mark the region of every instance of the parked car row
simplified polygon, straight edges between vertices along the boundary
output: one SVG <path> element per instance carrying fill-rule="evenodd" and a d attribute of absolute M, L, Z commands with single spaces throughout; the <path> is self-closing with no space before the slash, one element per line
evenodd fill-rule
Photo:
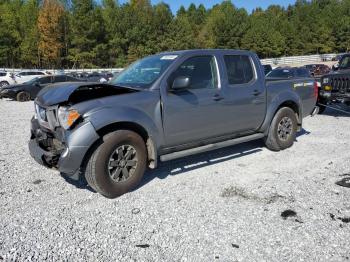
<path fill-rule="evenodd" d="M 36 77 L 24 83 L 18 84 L 7 85 L 0 88 L 0 98 L 8 98 L 16 100 L 22 102 L 31 100 L 35 99 L 38 93 L 45 87 L 50 84 L 62 82 L 76 82 L 81 80 L 70 76 L 62 75 L 48 75 L 46 76 Z"/>
<path fill-rule="evenodd" d="M 15 73 L 12 72 L 0 71 L 0 88 L 10 85 L 17 84 L 21 84 L 29 81 L 36 77 L 48 75 L 52 74 L 48 71 L 42 71 L 36 70 L 38 71 L 30 70 L 32 71 L 23 71 Z M 66 72 L 62 71 L 57 73 L 57 75 L 65 75 L 73 77 L 83 81 L 92 82 L 107 82 L 111 80 L 114 76 L 118 74 L 118 72 L 108 72 L 110 71 L 94 72 L 89 73 L 87 72 Z"/>
<path fill-rule="evenodd" d="M 0 72 L 0 88 L 6 86 L 14 84 L 20 84 L 31 80 L 36 77 L 46 75 L 47 73 L 40 71 L 24 71 L 14 74 L 16 73 L 14 73 L 3 71 L 4 72 Z"/>
<path fill-rule="evenodd" d="M 99 72 L 86 73 L 86 72 L 63 73 L 59 75 L 50 75 L 49 73 L 40 71 L 24 71 L 19 73 L 15 74 L 8 72 L 0 72 L 0 98 L 8 98 L 23 102 L 35 99 L 40 90 L 50 84 L 62 82 L 94 82 L 105 83 L 111 80 L 117 73 L 111 74 L 113 73 L 107 71 L 99 73 Z"/>
<path fill-rule="evenodd" d="M 110 81 L 114 76 L 118 74 L 119 73 L 114 73 L 106 71 L 102 72 L 94 72 L 90 73 L 84 72 L 73 72 L 67 73 L 65 74 L 74 77 L 83 81 L 92 82 L 100 82 L 102 83 Z"/>

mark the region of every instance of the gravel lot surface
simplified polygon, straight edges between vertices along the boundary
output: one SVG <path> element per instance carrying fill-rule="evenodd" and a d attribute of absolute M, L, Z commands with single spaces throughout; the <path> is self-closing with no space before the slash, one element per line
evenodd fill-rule
<path fill-rule="evenodd" d="M 305 120 L 304 127 L 293 147 L 282 152 L 275 153 L 268 150 L 258 141 L 161 164 L 158 170 L 148 172 L 141 186 L 134 191 L 114 200 L 107 199 L 96 193 L 66 181 L 55 171 L 43 168 L 31 159 L 27 147 L 29 136 L 29 121 L 33 113 L 33 102 L 21 103 L 0 99 L 0 261 L 36 261 L 41 260 L 64 261 L 347 261 L 350 256 L 350 188 L 342 187 L 334 183 L 350 175 L 350 116 L 332 111 Z"/>

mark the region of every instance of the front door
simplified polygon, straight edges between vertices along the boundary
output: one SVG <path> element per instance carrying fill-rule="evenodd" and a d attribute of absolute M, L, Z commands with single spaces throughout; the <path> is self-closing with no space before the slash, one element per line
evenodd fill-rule
<path fill-rule="evenodd" d="M 170 76 L 167 82 L 169 87 L 166 93 L 162 98 L 163 104 L 163 122 L 166 144 L 170 146 L 185 144 L 189 142 L 198 141 L 218 135 L 222 132 L 221 125 L 223 124 L 218 116 L 221 112 L 221 107 L 219 103 L 220 99 L 220 91 L 218 83 L 218 75 L 216 57 L 209 55 L 191 57 L 184 61 Z M 171 89 L 172 84 L 177 77 L 188 77 L 190 80 L 190 84 L 187 89 L 175 90 Z"/>

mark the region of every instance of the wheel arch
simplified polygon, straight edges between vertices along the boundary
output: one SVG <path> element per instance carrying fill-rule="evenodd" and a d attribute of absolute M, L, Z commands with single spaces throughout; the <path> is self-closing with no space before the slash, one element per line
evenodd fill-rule
<path fill-rule="evenodd" d="M 137 123 L 133 122 L 125 121 L 120 122 L 114 122 L 106 125 L 96 130 L 96 132 L 100 138 L 91 145 L 84 158 L 83 163 L 86 164 L 89 158 L 96 148 L 102 143 L 102 138 L 107 134 L 119 130 L 127 130 L 132 131 L 136 133 L 141 136 L 145 143 L 147 150 L 148 166 L 153 169 L 157 167 L 157 149 L 154 141 L 150 135 L 144 127 Z"/>
<path fill-rule="evenodd" d="M 269 128 L 274 117 L 278 111 L 279 110 L 284 107 L 288 107 L 292 109 L 295 112 L 298 123 L 298 130 L 300 130 L 302 126 L 302 111 L 301 102 L 293 97 L 290 98 L 276 101 L 272 102 L 267 110 L 267 114 L 264 122 L 260 129 L 265 135 L 267 135 Z"/>
<path fill-rule="evenodd" d="M 274 114 L 275 116 L 278 111 L 279 110 L 284 107 L 288 107 L 292 109 L 295 113 L 298 121 L 298 125 L 301 125 L 302 117 L 299 105 L 294 101 L 292 100 L 287 100 L 279 105 L 279 107 L 275 110 Z"/>

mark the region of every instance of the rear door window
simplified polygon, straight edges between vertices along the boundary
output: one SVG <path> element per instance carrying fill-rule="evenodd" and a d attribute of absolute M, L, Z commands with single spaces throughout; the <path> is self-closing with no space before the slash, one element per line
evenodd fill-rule
<path fill-rule="evenodd" d="M 66 80 L 66 76 L 55 76 L 54 79 L 55 84 L 57 82 L 65 82 Z"/>
<path fill-rule="evenodd" d="M 43 78 L 39 78 L 38 81 L 40 84 L 46 84 L 51 83 L 51 77 L 41 77 Z"/>
<path fill-rule="evenodd" d="M 249 57 L 245 55 L 225 55 L 224 58 L 228 79 L 229 84 L 231 85 L 244 84 L 248 83 L 253 80 L 254 80 L 255 76 L 254 75 L 254 71 L 252 63 Z"/>

